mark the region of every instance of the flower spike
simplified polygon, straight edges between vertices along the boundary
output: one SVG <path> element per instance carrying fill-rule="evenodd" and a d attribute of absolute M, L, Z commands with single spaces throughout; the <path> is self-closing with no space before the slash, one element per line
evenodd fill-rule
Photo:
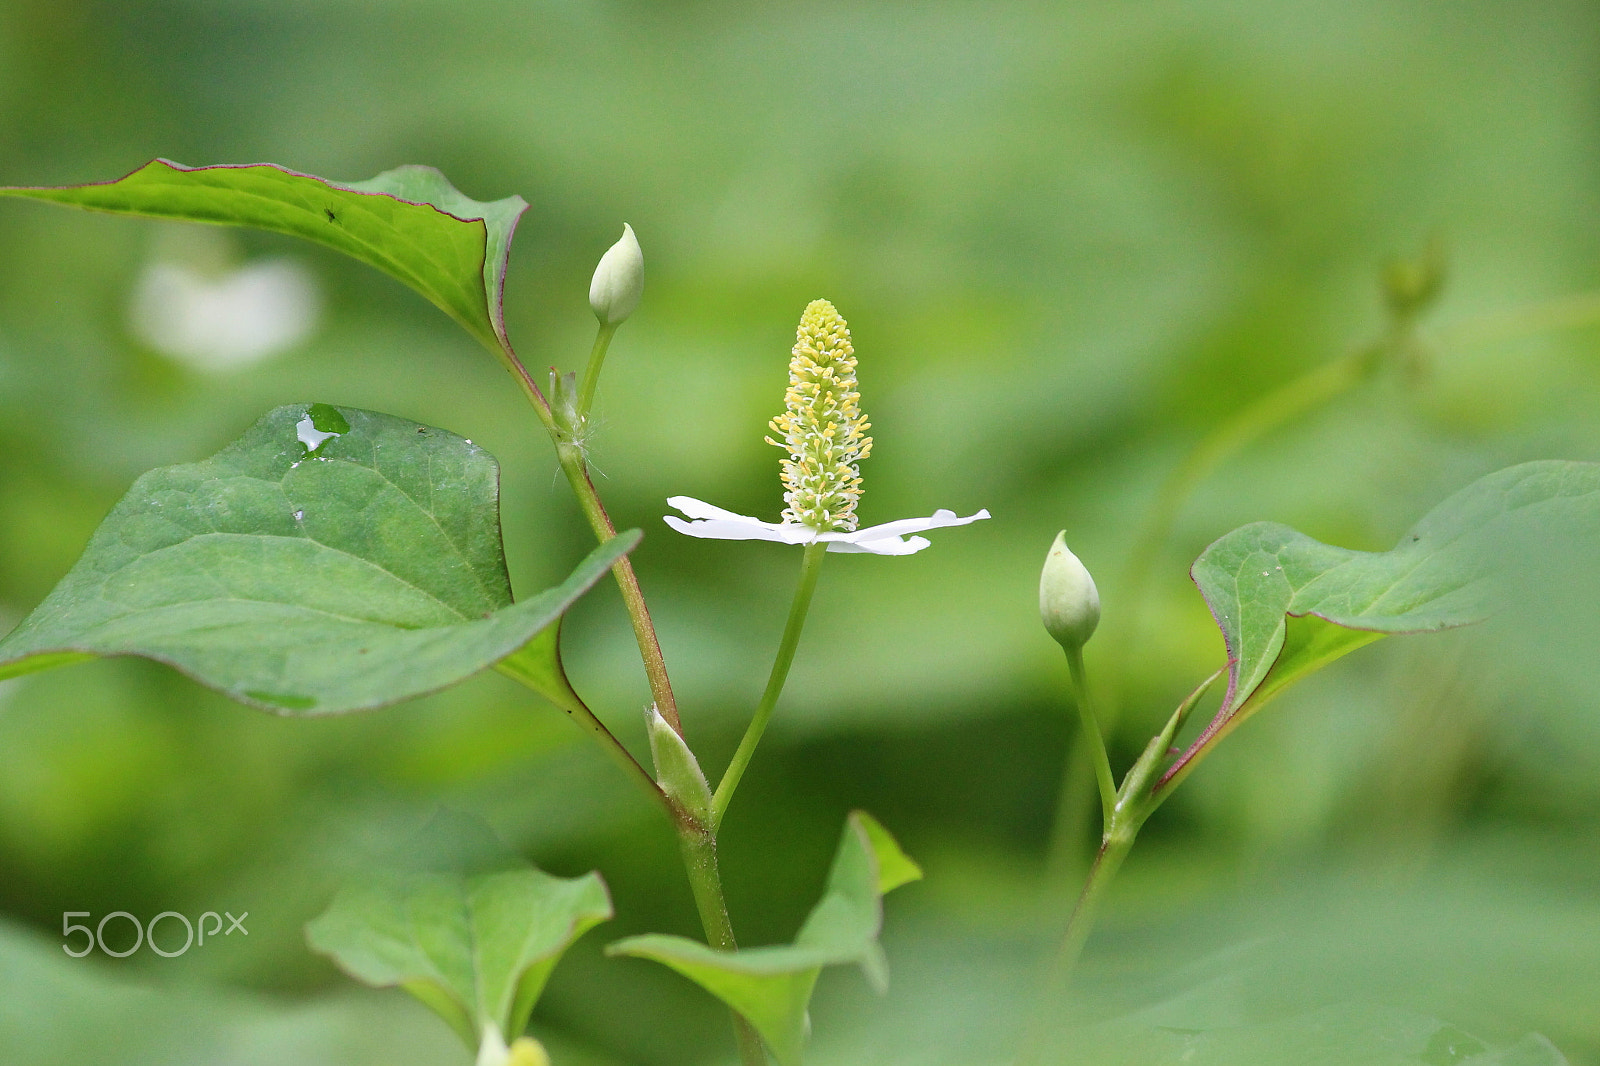
<path fill-rule="evenodd" d="M 870 426 L 860 411 L 855 373 L 856 361 L 847 323 L 830 302 L 815 299 L 802 314 L 791 356 L 789 385 L 785 398 L 785 411 L 768 424 L 783 440 L 766 437 L 768 443 L 787 450 L 790 456 L 782 462 L 786 523 L 800 523 L 820 532 L 856 530 L 855 508 L 861 494 L 858 462 L 870 455 L 873 440 L 864 433 Z"/>
<path fill-rule="evenodd" d="M 870 455 L 873 441 L 865 433 L 870 427 L 859 407 L 854 350 L 847 324 L 830 302 L 816 299 L 805 308 L 791 354 L 790 379 L 783 412 L 770 422 L 770 428 L 784 439 L 765 438 L 790 454 L 781 462 L 785 505 L 781 522 L 773 523 L 735 513 L 687 496 L 673 496 L 666 501 L 691 521 L 669 514 L 663 520 L 679 533 L 707 539 L 762 540 L 799 545 L 826 543 L 828 552 L 909 555 L 929 546 L 929 540 L 913 534 L 935 528 L 963 525 L 991 517 L 986 509 L 964 518 L 944 508 L 925 518 L 904 519 L 859 530 L 855 509 L 862 493 L 858 462 Z"/>

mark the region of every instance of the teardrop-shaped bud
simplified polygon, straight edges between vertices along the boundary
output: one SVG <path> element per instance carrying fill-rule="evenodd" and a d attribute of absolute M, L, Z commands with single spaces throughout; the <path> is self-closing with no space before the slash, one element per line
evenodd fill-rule
<path fill-rule="evenodd" d="M 666 795 L 702 825 L 711 825 L 712 792 L 695 756 L 681 737 L 652 704 L 646 713 L 647 727 L 659 784 Z"/>
<path fill-rule="evenodd" d="M 591 306 L 600 323 L 605 326 L 618 325 L 629 317 L 637 307 L 642 294 L 644 266 L 642 252 L 631 226 L 625 223 L 623 236 L 603 254 L 591 280 L 590 299 Z"/>
<path fill-rule="evenodd" d="M 1079 559 L 1066 545 L 1063 530 L 1055 539 L 1047 556 L 1040 578 L 1040 613 L 1045 627 L 1052 637 L 1068 650 L 1081 649 L 1092 635 L 1100 619 L 1101 610 L 1098 592 L 1092 577 Z"/>

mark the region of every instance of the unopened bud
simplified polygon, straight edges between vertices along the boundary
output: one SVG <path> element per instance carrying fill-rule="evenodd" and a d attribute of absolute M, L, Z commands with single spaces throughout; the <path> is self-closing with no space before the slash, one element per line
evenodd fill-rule
<path fill-rule="evenodd" d="M 623 236 L 603 254 L 592 278 L 590 293 L 591 306 L 600 323 L 605 326 L 614 326 L 626 320 L 638 306 L 643 286 L 643 261 L 642 252 L 631 226 L 625 223 Z"/>
<path fill-rule="evenodd" d="M 1098 592 L 1091 576 L 1076 555 L 1067 548 L 1063 530 L 1055 539 L 1049 551 L 1040 577 L 1040 608 L 1043 624 L 1052 637 L 1068 650 L 1080 649 L 1091 637 L 1099 622 L 1101 610 Z"/>
<path fill-rule="evenodd" d="M 702 824 L 710 825 L 712 805 L 712 792 L 695 756 L 682 738 L 653 705 L 646 712 L 648 732 L 659 785 L 667 796 Z"/>

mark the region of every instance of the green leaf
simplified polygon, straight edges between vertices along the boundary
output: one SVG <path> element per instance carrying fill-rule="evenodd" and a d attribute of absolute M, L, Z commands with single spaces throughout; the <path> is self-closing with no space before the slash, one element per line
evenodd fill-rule
<path fill-rule="evenodd" d="M 159 158 L 115 182 L 61 187 L 0 187 L 0 195 L 52 202 L 96 211 L 225 225 L 247 226 L 305 238 L 335 249 L 386 272 L 421 293 L 492 350 L 510 355 L 501 309 L 503 284 L 514 229 L 527 204 L 519 196 L 483 203 L 462 195 L 433 167 L 403 166 L 362 182 L 345 185 L 271 164 L 188 167 Z"/>
<path fill-rule="evenodd" d="M 641 538 L 632 530 L 595 549 L 561 585 L 514 605 L 502 552 L 498 514 L 498 465 L 482 448 L 449 433 L 386 415 L 325 405 L 292 405 L 270 412 L 238 441 L 204 462 L 155 470 L 141 477 L 98 529 L 81 559 L 41 605 L 0 643 L 0 679 L 91 656 L 138 655 L 166 663 L 239 701 L 281 712 L 329 714 L 389 704 L 449 685 L 510 656 L 547 628 Z M 548 670 L 556 647 L 552 639 L 523 652 L 525 660 Z"/>
<path fill-rule="evenodd" d="M 553 877 L 515 858 L 480 847 L 436 868 L 380 872 L 342 888 L 327 911 L 307 925 L 308 942 L 357 980 L 378 987 L 402 987 L 440 1014 L 476 1052 L 487 1024 L 509 1039 L 520 1033 L 561 954 L 591 927 L 613 916 L 608 890 L 596 872 L 572 879 Z M 484 824 L 467 816 L 443 814 L 425 832 L 430 838 L 493 836 Z M 419 843 L 417 852 L 430 855 L 435 849 Z"/>
<path fill-rule="evenodd" d="M 1431 511 L 1391 551 L 1370 553 L 1327 546 L 1279 523 L 1256 523 L 1236 529 L 1209 546 L 1190 571 L 1221 629 L 1230 660 L 1230 687 L 1220 710 L 1195 747 L 1248 716 L 1291 683 L 1352 650 L 1388 634 L 1433 631 L 1477 622 L 1487 616 L 1494 582 L 1506 569 L 1498 556 L 1515 554 L 1517 536 L 1546 535 L 1560 522 L 1577 522 L 1591 529 L 1600 523 L 1600 464 L 1546 460 L 1511 467 L 1473 482 Z"/>
<path fill-rule="evenodd" d="M 568 680 L 560 651 L 561 618 L 540 632 L 525 646 L 504 659 L 496 666 L 499 671 L 515 679 L 542 695 L 556 706 L 569 713 L 582 713 L 588 709 Z"/>
<path fill-rule="evenodd" d="M 608 947 L 608 953 L 654 959 L 693 980 L 745 1017 L 761 1034 L 782 1066 L 797 1066 L 801 1061 L 807 1025 L 806 1010 L 817 979 L 824 965 L 858 964 L 879 992 L 887 987 L 887 964 L 877 939 L 882 925 L 882 893 L 921 876 L 921 871 L 902 851 L 883 827 L 863 811 L 850 814 L 829 876 L 825 894 L 811 912 L 792 945 L 719 952 L 702 943 L 677 936 L 654 934 L 627 938 Z"/>

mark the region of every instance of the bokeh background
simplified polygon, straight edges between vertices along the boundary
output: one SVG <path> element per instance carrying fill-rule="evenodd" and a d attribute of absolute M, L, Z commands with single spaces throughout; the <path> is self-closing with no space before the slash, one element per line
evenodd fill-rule
<path fill-rule="evenodd" d="M 343 181 L 412 161 L 436 165 L 472 197 L 526 196 L 506 294 L 511 335 L 528 365 L 580 366 L 592 335 L 587 276 L 627 220 L 649 262 L 645 301 L 612 347 L 594 456 L 613 515 L 648 534 L 636 555 L 696 747 L 719 770 L 762 686 L 799 560 L 781 545 L 690 541 L 661 524 L 665 496 L 683 493 L 772 519 L 782 504 L 764 422 L 778 410 L 795 320 L 808 299 L 828 296 L 852 322 L 876 448 L 865 469 L 867 523 L 950 508 L 994 513 L 912 558 L 832 557 L 785 699 L 725 828 L 722 866 L 744 943 L 786 942 L 817 895 L 846 810 L 871 809 L 927 868 L 927 880 L 890 897 L 885 937 L 895 983 L 880 1000 L 855 972 L 828 972 L 813 1008 L 815 1064 L 1000 1063 L 1013 1053 L 1089 837 L 1071 830 L 1054 869 L 1049 844 L 1072 732 L 1064 661 L 1036 622 L 1037 566 L 1062 527 L 1102 588 L 1106 623 L 1088 651 L 1123 764 L 1223 650 L 1185 567 L 1208 542 L 1241 523 L 1272 518 L 1344 547 L 1383 549 L 1434 503 L 1475 477 L 1526 458 L 1600 459 L 1600 289 L 1600 10 L 1579 0 L 797 3 L 550 0 L 0 0 L 0 183 L 44 184 L 113 179 L 157 155 L 192 164 L 271 161 Z M 562 715 L 495 675 L 395 708 L 334 720 L 282 720 L 236 706 L 157 665 L 125 659 L 76 666 L 0 685 L 0 1060 L 8 1064 L 466 1064 L 446 1029 L 402 994 L 362 991 L 305 948 L 301 930 L 347 873 L 443 805 L 475 813 L 546 870 L 604 872 L 619 914 L 568 955 L 533 1019 L 560 1066 L 730 1062 L 726 1013 L 691 985 L 642 961 L 603 959 L 603 943 L 632 932 L 697 930 L 671 834 Z M 1063 1062 L 1545 1062 L 1600 1063 L 1600 691 L 1593 557 L 1554 550 L 1495 629 L 1380 642 L 1304 684 L 1236 735 L 1149 825 L 1087 954 L 1056 1053 Z M 212 453 L 274 405 L 315 400 L 391 412 L 473 437 L 503 462 L 505 528 L 515 587 L 531 592 L 566 571 L 589 545 L 546 440 L 502 369 L 438 312 L 392 280 L 330 253 L 267 235 L 210 231 L 0 202 L 0 623 L 13 624 L 46 595 L 135 476 Z M 1448 265 L 1443 292 L 1375 373 L 1228 456 L 1185 497 L 1139 591 L 1134 548 L 1164 481 L 1204 438 L 1272 391 L 1393 333 L 1380 282 L 1386 262 L 1423 258 L 1432 241 Z M 249 932 L 179 958 L 69 959 L 59 949 L 62 912 L 249 911 Z M 637 751 L 647 692 L 614 588 L 602 585 L 568 619 L 568 661 L 579 688 Z M 279 278 L 258 329 L 163 323 L 162 270 L 221 280 L 239 265 Z"/>

